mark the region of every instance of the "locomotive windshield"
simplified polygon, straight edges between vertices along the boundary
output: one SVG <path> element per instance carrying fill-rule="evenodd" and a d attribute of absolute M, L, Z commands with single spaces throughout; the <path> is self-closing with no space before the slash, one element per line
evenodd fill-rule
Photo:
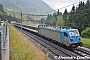
<path fill-rule="evenodd" d="M 79 34 L 78 30 L 70 30 L 69 33 L 70 33 L 70 37 L 75 38 L 79 36 Z"/>

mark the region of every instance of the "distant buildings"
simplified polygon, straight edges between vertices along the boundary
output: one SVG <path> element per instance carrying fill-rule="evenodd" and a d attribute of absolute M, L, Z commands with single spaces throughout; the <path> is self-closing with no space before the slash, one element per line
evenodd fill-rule
<path fill-rule="evenodd" d="M 5 10 L 14 11 L 12 9 L 8 8 L 4 8 Z"/>

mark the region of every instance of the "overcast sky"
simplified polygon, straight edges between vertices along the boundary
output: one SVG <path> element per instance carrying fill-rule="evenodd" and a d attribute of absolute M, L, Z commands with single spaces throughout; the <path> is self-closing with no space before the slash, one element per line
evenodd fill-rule
<path fill-rule="evenodd" d="M 52 8 L 55 10 L 58 10 L 59 8 L 60 12 L 64 12 L 65 8 L 61 9 L 60 8 L 70 5 L 76 3 L 80 1 L 85 1 L 86 3 L 86 0 L 42 0 L 44 1 Z M 70 11 L 72 6 L 74 5 L 67 7 L 67 10 Z M 76 4 L 75 5 L 76 7 Z"/>

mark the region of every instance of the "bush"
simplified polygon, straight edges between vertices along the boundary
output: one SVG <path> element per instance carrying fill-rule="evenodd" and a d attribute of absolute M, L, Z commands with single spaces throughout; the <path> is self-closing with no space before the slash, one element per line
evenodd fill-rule
<path fill-rule="evenodd" d="M 86 38 L 90 38 L 90 28 L 87 28 L 81 32 L 81 36 Z"/>

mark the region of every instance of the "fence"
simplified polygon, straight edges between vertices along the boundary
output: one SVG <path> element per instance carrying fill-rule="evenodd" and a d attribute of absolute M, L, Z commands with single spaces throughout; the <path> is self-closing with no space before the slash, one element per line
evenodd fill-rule
<path fill-rule="evenodd" d="M 6 41 L 7 29 L 7 25 L 6 21 L 2 21 L 1 23 L 0 21 L 0 60 L 2 60 L 2 50 L 6 50 L 5 45 Z"/>

